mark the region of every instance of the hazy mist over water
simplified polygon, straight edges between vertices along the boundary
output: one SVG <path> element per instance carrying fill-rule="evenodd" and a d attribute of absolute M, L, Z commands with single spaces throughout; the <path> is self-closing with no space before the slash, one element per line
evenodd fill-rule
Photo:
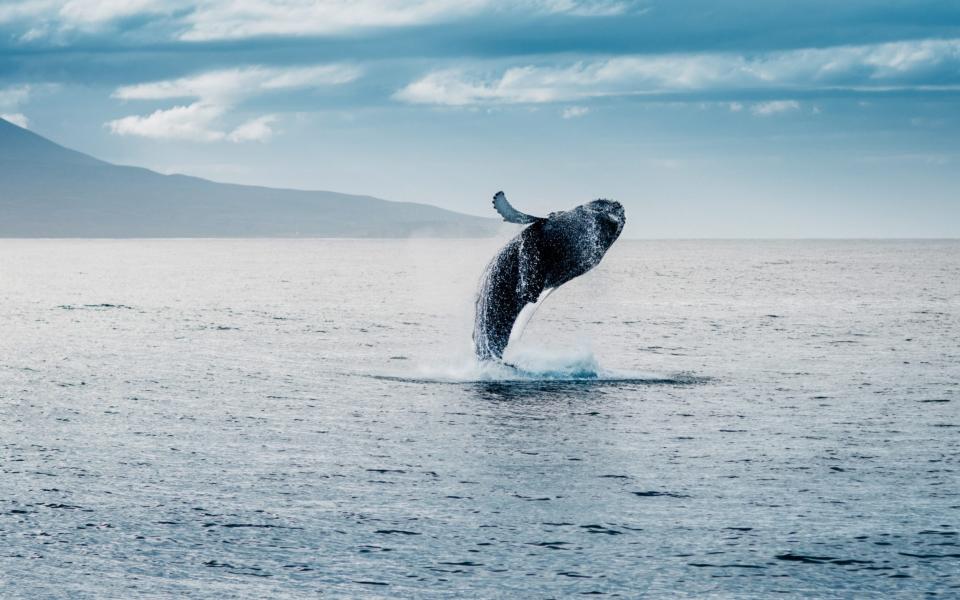
<path fill-rule="evenodd" d="M 960 489 L 957 473 L 960 444 L 960 241 L 619 241 L 595 270 L 558 289 L 539 310 L 510 356 L 523 372 L 477 366 L 471 357 L 472 301 L 481 271 L 502 240 L 302 240 L 0 240 L 0 441 L 3 451 L 0 503 L 0 597 L 110 597 L 566 597 L 579 594 L 768 597 L 954 596 L 960 593 Z"/>

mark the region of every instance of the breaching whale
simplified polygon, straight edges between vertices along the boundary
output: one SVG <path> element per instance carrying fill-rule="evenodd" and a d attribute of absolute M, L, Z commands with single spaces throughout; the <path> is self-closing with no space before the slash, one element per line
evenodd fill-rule
<path fill-rule="evenodd" d="M 536 217 L 520 212 L 510 205 L 502 191 L 493 197 L 493 206 L 506 222 L 529 225 L 503 247 L 485 269 L 476 301 L 476 311 L 473 338 L 476 355 L 483 360 L 501 359 L 518 316 L 524 307 L 566 282 L 585 273 L 596 266 L 621 233 L 625 222 L 624 209 L 620 203 L 604 199 L 595 200 L 566 211 L 553 212 L 546 218 Z"/>

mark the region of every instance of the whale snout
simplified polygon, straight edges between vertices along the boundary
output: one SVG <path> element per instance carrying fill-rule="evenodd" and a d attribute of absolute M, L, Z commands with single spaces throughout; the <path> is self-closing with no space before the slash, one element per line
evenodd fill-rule
<path fill-rule="evenodd" d="M 625 213 L 623 205 L 616 201 L 611 202 L 611 211 L 619 220 L 623 221 L 625 218 Z"/>
<path fill-rule="evenodd" d="M 623 206 L 618 202 L 610 200 L 604 212 L 604 217 L 610 222 L 617 226 L 617 232 L 618 234 L 625 224 L 625 212 Z"/>

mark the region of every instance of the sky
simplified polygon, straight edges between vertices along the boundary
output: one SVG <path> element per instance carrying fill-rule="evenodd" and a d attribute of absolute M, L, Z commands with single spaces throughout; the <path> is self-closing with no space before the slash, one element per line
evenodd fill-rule
<path fill-rule="evenodd" d="M 604 196 L 626 205 L 628 238 L 960 237 L 960 2 L 912 0 L 732 0 L 724 2 L 699 0 L 0 0 L 0 115 L 64 145 L 109 161 L 236 183 L 366 194 L 398 201 L 424 202 L 467 213 L 493 216 L 489 198 L 500 189 L 523 211 L 541 215 Z"/>

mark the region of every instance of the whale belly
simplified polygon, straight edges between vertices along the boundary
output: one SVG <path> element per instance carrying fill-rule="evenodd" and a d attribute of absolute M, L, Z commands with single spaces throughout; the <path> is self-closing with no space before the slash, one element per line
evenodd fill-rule
<path fill-rule="evenodd" d="M 476 312 L 473 337 L 475 352 L 480 359 L 500 359 L 510 339 L 511 330 L 518 316 L 526 305 L 536 302 L 544 288 L 544 274 L 540 252 L 539 228 L 535 225 L 527 228 L 505 246 L 489 264 L 483 275 L 476 303 Z"/>

